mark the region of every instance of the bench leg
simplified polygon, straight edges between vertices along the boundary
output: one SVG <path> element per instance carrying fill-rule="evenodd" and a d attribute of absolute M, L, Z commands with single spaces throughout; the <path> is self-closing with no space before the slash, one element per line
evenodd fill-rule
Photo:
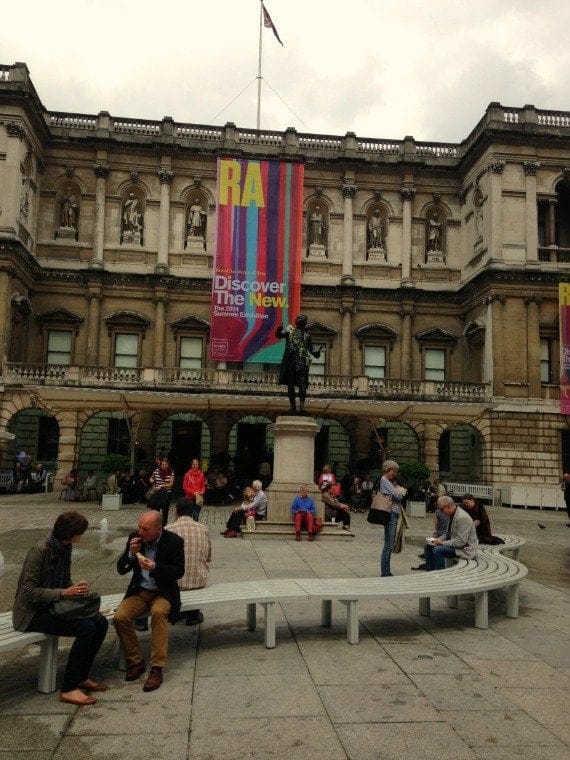
<path fill-rule="evenodd" d="M 276 617 L 275 602 L 268 602 L 263 604 L 265 612 L 265 644 L 266 648 L 275 648 L 276 644 Z"/>
<path fill-rule="evenodd" d="M 46 694 L 54 692 L 56 688 L 57 660 L 58 648 L 58 636 L 48 636 L 41 645 L 38 685 L 38 691 Z"/>
<path fill-rule="evenodd" d="M 475 593 L 475 627 L 481 629 L 488 629 L 488 592 L 486 591 Z"/>
<path fill-rule="evenodd" d="M 519 585 L 515 584 L 507 588 L 507 617 L 512 618 L 518 618 L 519 614 Z"/>
<path fill-rule="evenodd" d="M 359 643 L 359 630 L 358 607 L 358 600 L 351 600 L 345 602 L 347 610 L 347 642 L 355 645 Z"/>
<path fill-rule="evenodd" d="M 430 597 L 424 598 L 419 598 L 419 614 L 423 616 L 430 616 Z"/>
<path fill-rule="evenodd" d="M 452 595 L 447 597 L 447 607 L 451 609 L 457 609 L 458 607 L 458 596 L 456 595 Z"/>
<path fill-rule="evenodd" d="M 332 600 L 322 600 L 321 619 L 321 626 L 330 628 L 332 625 Z"/>
<path fill-rule="evenodd" d="M 247 603 L 247 623 L 248 631 L 256 631 L 256 602 L 252 603 Z"/>

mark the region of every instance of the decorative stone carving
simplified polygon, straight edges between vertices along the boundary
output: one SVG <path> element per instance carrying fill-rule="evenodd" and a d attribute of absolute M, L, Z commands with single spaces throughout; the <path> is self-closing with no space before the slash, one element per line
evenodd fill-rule
<path fill-rule="evenodd" d="M 506 163 L 504 160 L 495 160 L 490 163 L 488 167 L 489 171 L 495 174 L 502 174 L 504 170 Z"/>
<path fill-rule="evenodd" d="M 24 140 L 26 137 L 26 132 L 23 126 L 16 122 L 8 122 L 4 124 L 8 135 L 13 137 L 17 137 L 21 140 Z"/>
<path fill-rule="evenodd" d="M 170 170 L 166 169 L 160 169 L 158 172 L 159 179 L 161 184 L 168 184 L 170 185 L 172 181 L 175 173 Z"/>
<path fill-rule="evenodd" d="M 80 206 L 77 194 L 75 188 L 70 184 L 65 187 L 64 193 L 61 199 L 59 209 L 59 227 L 56 233 L 56 239 L 77 240 L 79 214 L 80 212 Z"/>
<path fill-rule="evenodd" d="M 416 191 L 415 187 L 410 185 L 406 185 L 401 188 L 400 192 L 401 198 L 403 202 L 407 201 L 411 202 L 415 197 Z"/>
<path fill-rule="evenodd" d="M 441 221 L 439 212 L 436 210 L 431 210 L 426 219 L 426 263 L 431 264 L 445 264 L 444 239 L 444 223 Z"/>
<path fill-rule="evenodd" d="M 74 171 L 75 173 L 74 167 L 65 167 L 65 173 L 68 178 L 71 179 L 74 177 Z"/>
<path fill-rule="evenodd" d="M 96 178 L 107 178 L 109 174 L 110 170 L 109 166 L 105 164 L 94 164 L 94 171 Z"/>
<path fill-rule="evenodd" d="M 122 226 L 121 243 L 125 244 L 142 245 L 142 234 L 144 222 L 144 215 L 141 209 L 139 200 L 132 191 L 125 201 L 123 206 L 121 220 L 122 218 Z"/>
<path fill-rule="evenodd" d="M 327 230 L 326 221 L 322 211 L 321 207 L 318 203 L 309 210 L 308 221 L 308 231 L 309 255 L 317 257 L 326 257 Z"/>
<path fill-rule="evenodd" d="M 342 194 L 343 198 L 353 198 L 355 194 L 357 189 L 356 185 L 348 183 L 349 182 L 344 182 L 341 189 Z"/>
<path fill-rule="evenodd" d="M 475 246 L 481 242 L 483 238 L 483 196 L 480 188 L 477 188 L 474 194 L 473 202 L 474 204 L 474 221 L 475 239 L 474 244 Z"/>
<path fill-rule="evenodd" d="M 540 162 L 536 161 L 532 161 L 528 162 L 524 162 L 523 165 L 524 174 L 527 176 L 536 176 L 537 171 L 540 166 Z"/>
<path fill-rule="evenodd" d="M 205 245 L 207 218 L 206 203 L 200 195 L 195 195 L 188 210 L 187 221 L 187 232 L 186 236 L 185 247 L 196 252 L 203 252 Z"/>

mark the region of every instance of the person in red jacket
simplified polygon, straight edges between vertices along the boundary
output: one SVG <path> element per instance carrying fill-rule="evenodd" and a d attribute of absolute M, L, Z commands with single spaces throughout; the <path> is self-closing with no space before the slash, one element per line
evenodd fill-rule
<path fill-rule="evenodd" d="M 185 473 L 182 485 L 185 496 L 194 502 L 192 517 L 195 521 L 199 521 L 200 512 L 204 502 L 204 494 L 206 490 L 206 479 L 200 467 L 199 460 L 195 458 L 191 460 L 190 469 Z"/>

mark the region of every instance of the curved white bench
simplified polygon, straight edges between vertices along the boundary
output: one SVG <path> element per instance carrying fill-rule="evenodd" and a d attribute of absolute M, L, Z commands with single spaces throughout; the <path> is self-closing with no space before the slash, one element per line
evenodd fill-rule
<path fill-rule="evenodd" d="M 347 607 L 347 641 L 357 645 L 359 637 L 358 600 L 402 596 L 419 596 L 419 613 L 425 616 L 430 616 L 430 601 L 432 597 L 446 596 L 449 607 L 457 607 L 457 596 L 473 594 L 475 598 L 475 628 L 488 629 L 488 591 L 500 588 L 507 588 L 506 616 L 517 619 L 519 604 L 519 584 L 527 575 L 528 569 L 518 561 L 502 555 L 506 552 L 517 554 L 526 541 L 516 536 L 502 535 L 505 544 L 480 546 L 480 551 L 475 559 L 469 560 L 459 558 L 453 565 L 443 570 L 410 575 L 381 578 L 301 579 L 296 581 L 307 593 L 310 598 L 319 598 L 322 603 L 322 625 L 329 628 L 332 623 L 332 601 L 339 601 Z"/>
<path fill-rule="evenodd" d="M 527 568 L 515 560 L 502 555 L 509 552 L 516 556 L 525 541 L 515 536 L 501 536 L 506 541 L 504 545 L 483 546 L 474 560 L 458 559 L 455 564 L 445 570 L 386 578 L 290 579 L 247 581 L 213 584 L 200 589 L 181 592 L 181 612 L 232 603 L 246 603 L 248 631 L 256 629 L 256 605 L 260 604 L 265 609 L 264 630 L 264 643 L 268 649 L 276 646 L 276 604 L 281 602 L 314 598 L 322 601 L 322 625 L 330 627 L 332 622 L 332 601 L 339 601 L 347 607 L 347 641 L 357 645 L 359 638 L 358 602 L 361 599 L 377 599 L 396 596 L 414 596 L 419 598 L 419 610 L 422 615 L 430 615 L 430 601 L 432 597 L 445 596 L 450 607 L 457 607 L 457 596 L 468 594 L 475 595 L 475 627 L 488 628 L 488 591 L 500 588 L 507 588 L 507 617 L 518 618 L 519 599 L 517 586 L 527 574 Z M 13 631 L 11 611 L 0 614 L 0 652 L 18 649 L 30 644 L 40 644 L 38 691 L 45 693 L 54 692 L 56 684 L 58 637 L 37 633 L 25 633 Z M 124 593 L 102 596 L 101 609 L 111 621 Z"/>

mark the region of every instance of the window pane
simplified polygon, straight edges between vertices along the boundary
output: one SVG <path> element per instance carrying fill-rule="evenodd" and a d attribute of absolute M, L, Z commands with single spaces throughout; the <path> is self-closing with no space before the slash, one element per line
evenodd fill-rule
<path fill-rule="evenodd" d="M 117 334 L 115 341 L 115 358 L 114 367 L 136 368 L 138 363 L 138 335 Z"/>
<path fill-rule="evenodd" d="M 203 342 L 201 338 L 193 337 L 183 337 L 180 341 L 180 355 L 179 364 L 180 368 L 189 369 L 200 369 L 202 365 Z"/>
<path fill-rule="evenodd" d="M 550 358 L 550 347 L 548 339 L 541 339 L 540 344 L 540 379 L 542 383 L 551 383 Z"/>
<path fill-rule="evenodd" d="M 69 331 L 48 331 L 48 345 L 46 363 L 53 364 L 70 365 L 71 361 L 71 355 L 72 333 Z"/>
<path fill-rule="evenodd" d="M 426 349 L 424 352 L 424 376 L 426 380 L 437 380 L 441 381 L 445 380 L 445 349 Z"/>
<path fill-rule="evenodd" d="M 309 365 L 309 375 L 320 376 L 325 376 L 325 351 L 322 351 L 319 358 L 312 357 L 312 361 Z"/>
<path fill-rule="evenodd" d="M 385 347 L 377 346 L 364 346 L 364 361 L 365 363 L 364 372 L 367 377 L 374 378 L 384 378 L 386 374 L 386 351 Z"/>

